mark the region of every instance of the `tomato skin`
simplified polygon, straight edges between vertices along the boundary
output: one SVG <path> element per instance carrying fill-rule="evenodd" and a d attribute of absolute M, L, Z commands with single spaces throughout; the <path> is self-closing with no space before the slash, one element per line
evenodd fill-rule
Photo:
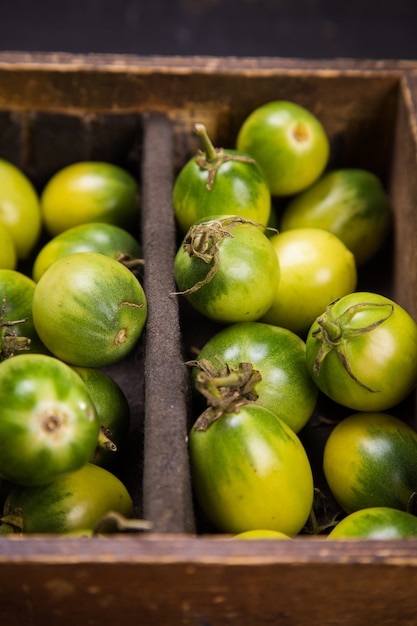
<path fill-rule="evenodd" d="M 388 507 L 372 507 L 359 510 L 352 513 L 340 521 L 331 531 L 328 535 L 328 539 L 358 539 L 362 538 L 376 540 L 383 540 L 417 536 L 417 517 L 405 511 Z"/>
<path fill-rule="evenodd" d="M 42 218 L 48 232 L 51 236 L 55 236 L 64 231 L 77 225 L 92 222 L 104 222 L 117 225 L 128 230 L 137 228 L 139 219 L 139 191 L 137 182 L 127 171 L 120 167 L 110 163 L 98 161 L 84 161 L 71 164 L 61 169 L 52 176 L 43 189 L 40 199 Z"/>
<path fill-rule="evenodd" d="M 225 214 L 235 214 L 265 225 L 268 223 L 271 209 L 271 197 L 268 184 L 258 164 L 248 155 L 233 149 L 215 149 L 208 137 L 203 125 L 199 124 L 195 126 L 201 129 L 198 134 L 203 138 L 204 151 L 198 153 L 183 166 L 176 178 L 173 191 L 173 203 L 176 220 L 184 235 L 194 223 L 214 215 Z"/>
<path fill-rule="evenodd" d="M 14 242 L 12 236 L 5 225 L 0 222 L 0 269 L 4 269 L 15 270 L 17 266 L 17 255 Z"/>
<path fill-rule="evenodd" d="M 16 324 L 11 327 L 17 336 L 30 339 L 29 352 L 37 352 L 46 353 L 47 351 L 40 340 L 36 332 L 33 321 L 32 312 L 32 306 L 35 284 L 33 280 L 26 275 L 16 270 L 6 269 L 0 269 L 0 305 L 4 296 L 6 299 L 6 303 L 4 321 L 9 322 L 26 319 L 26 321 L 20 324 Z M 14 355 L 20 354 L 17 350 Z"/>
<path fill-rule="evenodd" d="M 354 291 L 357 284 L 357 271 L 354 256 L 336 236 L 322 229 L 305 228 L 281 232 L 269 238 L 275 250 L 280 266 L 280 277 L 271 307 L 264 315 L 261 321 L 287 328 L 300 336 L 305 337 L 312 324 L 330 302 Z"/>
<path fill-rule="evenodd" d="M 234 533 L 257 529 L 276 530 L 292 536 L 298 533 L 304 526 L 310 513 L 313 500 L 313 481 L 310 464 L 305 451 L 297 435 L 281 420 L 265 408 L 255 404 L 248 404 L 232 413 L 225 413 L 204 431 L 192 428 L 189 434 L 191 473 L 195 496 L 208 520 L 221 532 Z"/>
<path fill-rule="evenodd" d="M 254 388 L 259 397 L 256 402 L 273 412 L 297 432 L 306 424 L 314 410 L 318 394 L 318 389 L 311 379 L 305 361 L 305 343 L 301 338 L 290 331 L 279 327 L 258 322 L 244 322 L 224 327 L 208 340 L 198 354 L 197 361 L 208 360 L 218 369 L 219 362 L 235 367 L 242 363 L 250 363 L 260 372 L 262 379 Z M 192 368 L 192 378 L 194 382 L 199 368 Z"/>
<path fill-rule="evenodd" d="M 78 531 L 85 531 L 93 529 L 100 519 L 111 511 L 118 512 L 127 518 L 132 516 L 133 507 L 131 498 L 122 482 L 113 474 L 107 470 L 96 465 L 88 463 L 83 467 L 60 478 L 47 485 L 38 487 L 16 487 L 8 494 L 4 506 L 3 515 L 7 520 L 7 516 L 17 509 L 21 509 L 23 524 L 22 533 L 68 533 Z"/>
<path fill-rule="evenodd" d="M 202 281 L 206 281 L 215 261 L 206 262 L 194 253 L 190 254 L 186 247 L 194 231 L 193 227 L 188 232 L 177 252 L 174 262 L 174 277 L 179 291 L 197 311 L 209 318 L 220 323 L 230 323 L 244 321 L 253 321 L 261 317 L 270 308 L 279 277 L 279 265 L 277 257 L 269 240 L 258 226 L 235 216 L 221 216 L 217 219 L 211 218 L 196 226 L 194 241 L 203 242 L 214 232 L 213 237 L 226 230 L 229 234 L 218 243 L 218 270 L 210 280 L 192 292 L 187 290 L 192 289 Z"/>
<path fill-rule="evenodd" d="M 88 367 L 98 367 L 111 364 L 121 359 L 132 350 L 142 333 L 147 318 L 147 301 L 141 284 L 133 274 L 119 262 L 103 254 L 91 252 L 79 252 L 59 259 L 46 271 L 36 285 L 33 300 L 33 316 L 35 327 L 42 341 L 55 356 L 73 365 Z"/>
<path fill-rule="evenodd" d="M 309 188 L 292 199 L 283 211 L 280 222 L 280 232 L 296 228 L 321 228 L 329 231 L 338 236 L 354 255 L 358 266 L 362 266 L 373 257 L 385 241 L 391 222 L 391 211 L 389 199 L 378 177 L 372 173 L 365 170 L 351 168 L 335 170 L 325 174 Z"/>
<path fill-rule="evenodd" d="M 95 407 L 83 382 L 67 365 L 50 356 L 38 354 L 23 354 L 16 358 L 10 358 L 0 363 L 0 402 L 3 408 L 0 423 L 0 476 L 16 484 L 28 486 L 47 484 L 59 476 L 79 468 L 88 461 L 96 445 L 99 427 Z"/>
<path fill-rule="evenodd" d="M 323 470 L 330 489 L 342 509 L 347 513 L 371 507 L 380 506 L 406 510 L 410 499 L 417 487 L 417 433 L 403 421 L 391 415 L 382 413 L 356 413 L 347 417 L 337 424 L 330 434 L 325 444 L 323 456 Z"/>
<path fill-rule="evenodd" d="M 319 320 L 314 321 L 306 340 L 306 352 L 307 366 L 314 381 L 322 392 L 336 402 L 346 407 L 359 411 L 385 411 L 402 401 L 417 385 L 417 325 L 408 313 L 394 301 L 379 294 L 367 292 L 355 292 L 344 297 L 333 303 L 321 317 L 326 328 L 321 332 Z M 330 336 L 330 350 L 321 360 L 320 351 L 328 344 L 325 337 L 331 324 L 339 338 L 333 341 Z M 366 332 L 357 332 L 383 319 L 386 320 Z M 346 361 L 352 374 L 346 368 Z M 345 361 L 340 358 L 340 352 Z"/>
<path fill-rule="evenodd" d="M 321 175 L 327 164 L 330 150 L 329 141 L 321 122 L 309 111 L 296 103 L 282 100 L 268 102 L 254 110 L 244 121 L 238 133 L 236 145 L 237 149 L 253 156 L 265 173 L 272 195 L 277 196 L 286 196 L 298 193 L 310 185 Z"/>
<path fill-rule="evenodd" d="M 79 225 L 64 231 L 47 242 L 38 253 L 33 264 L 32 276 L 34 281 L 38 282 L 43 273 L 58 259 L 73 253 L 84 252 L 96 252 L 104 254 L 117 260 L 126 256 L 131 259 L 141 259 L 141 249 L 136 239 L 127 231 L 113 224 L 101 223 L 89 223 Z"/>
<path fill-rule="evenodd" d="M 4 159 L 0 159 L 0 223 L 6 227 L 12 237 L 18 259 L 23 260 L 27 258 L 33 250 L 40 237 L 42 223 L 39 197 L 33 185 L 27 176 L 17 167 Z"/>
<path fill-rule="evenodd" d="M 240 533 L 234 535 L 234 539 L 256 540 L 263 539 L 291 539 L 290 536 L 278 531 L 270 530 L 264 530 L 261 529 L 257 530 L 253 530 Z"/>
<path fill-rule="evenodd" d="M 107 468 L 113 464 L 123 449 L 127 437 L 130 420 L 130 408 L 126 397 L 121 388 L 109 374 L 99 369 L 72 366 L 73 370 L 80 376 L 87 388 L 95 407 L 100 427 L 109 439 L 118 447 L 116 451 L 98 445 L 89 461 Z"/>

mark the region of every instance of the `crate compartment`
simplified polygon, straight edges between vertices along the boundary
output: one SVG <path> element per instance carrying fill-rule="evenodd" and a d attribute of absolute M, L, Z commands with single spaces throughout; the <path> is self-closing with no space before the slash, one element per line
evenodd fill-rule
<path fill-rule="evenodd" d="M 64 626 L 77 620 L 92 624 L 130 624 L 136 621 L 161 626 L 179 624 L 220 626 L 244 622 L 254 626 L 269 623 L 326 626 L 341 624 L 412 624 L 415 619 L 414 587 L 417 582 L 417 541 L 373 542 L 329 542 L 324 538 L 300 538 L 282 542 L 239 542 L 220 535 L 196 534 L 188 468 L 186 433 L 191 420 L 185 363 L 192 345 L 201 344 L 213 328 L 173 297 L 172 263 L 178 242 L 171 204 L 173 176 L 198 145 L 191 128 L 196 120 L 205 123 L 214 142 L 225 147 L 233 144 L 238 128 L 248 113 L 264 101 L 281 98 L 297 101 L 319 115 L 332 141 L 332 165 L 365 167 L 380 175 L 389 191 L 395 213 L 395 227 L 390 245 L 362 278 L 372 289 L 388 291 L 417 318 L 416 289 L 416 214 L 417 193 L 416 160 L 416 68 L 410 63 L 336 61 L 329 63 L 268 59 L 190 59 L 8 54 L 0 54 L 0 155 L 17 163 L 41 186 L 54 168 L 77 158 L 102 158 L 123 164 L 141 179 L 143 207 L 142 220 L 138 228 L 145 256 L 145 288 L 149 302 L 149 319 L 142 342 L 128 360 L 111 369 L 126 392 L 135 416 L 127 453 L 119 469 L 135 499 L 135 512 L 154 522 L 154 533 L 86 539 L 57 537 L 0 537 L 0 617 L 11 626 L 26 621 L 40 626 L 48 618 Z M 413 398 L 402 409 L 414 423 Z"/>

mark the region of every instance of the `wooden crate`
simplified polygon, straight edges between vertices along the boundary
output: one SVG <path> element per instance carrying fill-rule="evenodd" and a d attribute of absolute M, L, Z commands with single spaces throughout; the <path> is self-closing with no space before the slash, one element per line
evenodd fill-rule
<path fill-rule="evenodd" d="M 138 227 L 146 261 L 145 286 L 150 307 L 146 332 L 133 355 L 110 370 L 128 397 L 133 415 L 128 447 L 118 471 L 134 497 L 135 514 L 153 521 L 153 533 L 88 538 L 41 536 L 0 536 L 0 623 L 9 626 L 26 624 L 94 625 L 221 626 L 229 624 L 295 626 L 416 625 L 417 609 L 414 586 L 417 582 L 417 540 L 373 541 L 330 541 L 323 537 L 304 537 L 282 541 L 238 541 L 222 535 L 205 534 L 193 508 L 186 442 L 190 419 L 185 359 L 191 346 L 201 343 L 207 328 L 201 318 L 188 319 L 188 313 L 171 293 L 175 288 L 171 269 L 178 240 L 170 201 L 174 175 L 198 145 L 191 132 L 194 121 L 205 123 L 216 145 L 232 145 L 244 117 L 257 106 L 272 99 L 295 100 L 319 116 L 332 142 L 332 165 L 365 167 L 380 175 L 389 191 L 395 215 L 393 241 L 363 276 L 361 285 L 394 296 L 417 320 L 417 64 L 409 62 L 336 60 L 329 62 L 281 59 L 185 58 L 9 53 L 0 53 L 0 156 L 15 162 L 41 188 L 50 175 L 65 164 L 82 159 L 101 159 L 119 163 L 139 177 L 142 188 L 142 220 Z M 416 426 L 413 397 L 403 407 L 408 420 Z"/>

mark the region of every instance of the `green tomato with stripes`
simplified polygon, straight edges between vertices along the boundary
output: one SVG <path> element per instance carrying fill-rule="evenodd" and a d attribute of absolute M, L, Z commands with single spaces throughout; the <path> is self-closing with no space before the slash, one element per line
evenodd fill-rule
<path fill-rule="evenodd" d="M 323 469 L 330 490 L 342 509 L 347 513 L 366 508 L 383 506 L 403 510 L 407 509 L 417 489 L 417 432 L 405 422 L 397 417 L 384 413 L 354 413 L 340 421 L 331 432 L 325 444 L 323 456 Z"/>
<path fill-rule="evenodd" d="M 389 507 L 369 507 L 371 508 L 361 509 L 348 515 L 335 525 L 328 535 L 328 539 L 358 539 L 363 538 L 377 540 L 395 539 L 400 538 L 417 536 L 417 517 L 410 513 Z"/>
<path fill-rule="evenodd" d="M 0 476 L 14 484 L 31 487 L 47 484 L 68 473 L 76 470 L 88 462 L 96 447 L 99 431 L 99 424 L 95 407 L 84 382 L 69 366 L 57 359 L 47 355 L 26 353 L 19 356 L 10 358 L 0 363 L 0 402 L 2 409 L 0 424 Z"/>
<path fill-rule="evenodd" d="M 214 410 L 214 418 L 207 418 L 206 411 L 197 419 L 189 434 L 189 443 L 192 481 L 196 499 L 207 520 L 219 531 L 235 534 L 251 530 L 274 530 L 293 537 L 301 531 L 310 515 L 314 492 L 312 470 L 305 450 L 299 438 L 287 424 L 267 409 L 259 405 L 248 403 L 223 412 L 219 417 Z"/>
<path fill-rule="evenodd" d="M 33 298 L 33 318 L 36 331 L 44 344 L 55 356 L 72 365 L 88 367 L 98 367 L 112 364 L 124 358 L 136 345 L 142 334 L 147 319 L 147 300 L 143 289 L 139 281 L 131 271 L 117 260 L 96 252 L 80 252 L 59 259 L 43 274 L 36 286 Z"/>
<path fill-rule="evenodd" d="M 271 196 L 268 183 L 258 163 L 250 156 L 240 151 L 214 147 L 203 124 L 195 124 L 195 130 L 202 140 L 203 148 L 184 165 L 176 177 L 173 192 L 173 204 L 176 220 L 183 235 L 195 223 L 210 216 L 222 214 L 235 214 L 267 226 L 271 211 Z"/>

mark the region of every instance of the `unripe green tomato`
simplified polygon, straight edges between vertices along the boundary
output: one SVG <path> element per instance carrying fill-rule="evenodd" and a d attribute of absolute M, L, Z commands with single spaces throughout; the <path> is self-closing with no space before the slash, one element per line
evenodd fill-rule
<path fill-rule="evenodd" d="M 238 216 L 221 216 L 210 218 L 190 228 L 178 250 L 174 262 L 174 275 L 179 294 L 183 295 L 196 310 L 210 319 L 222 323 L 246 321 L 254 321 L 266 313 L 273 301 L 279 279 L 279 262 L 271 243 L 264 233 L 262 228 Z"/>
<path fill-rule="evenodd" d="M 405 422 L 389 414 L 369 412 L 352 414 L 340 421 L 332 431 L 326 441 L 323 454 L 323 468 L 327 483 L 334 497 L 342 509 L 348 514 L 358 510 L 373 507 L 388 507 L 406 511 L 417 486 L 417 433 Z"/>
<path fill-rule="evenodd" d="M 54 174 L 47 183 L 41 195 L 41 208 L 42 216 L 46 229 L 51 236 L 55 236 L 64 231 L 80 224 L 95 222 L 104 222 L 117 225 L 128 230 L 137 228 L 139 221 L 139 189 L 136 181 L 131 174 L 122 168 L 113 164 L 99 161 L 87 161 L 74 163 L 63 168 Z"/>
<path fill-rule="evenodd" d="M 42 487 L 16 487 L 11 490 L 5 501 L 3 513 L 3 520 L 7 523 L 9 516 L 15 514 L 17 523 L 21 525 L 21 533 L 69 533 L 92 530 L 103 517 L 110 512 L 119 513 L 125 517 L 131 517 L 133 512 L 133 505 L 131 497 L 123 483 L 112 473 L 105 469 L 93 464 L 87 463 L 81 469 L 70 473 Z M 104 532 L 114 530 L 114 524 L 100 528 Z"/>
<path fill-rule="evenodd" d="M 0 306 L 4 306 L 4 316 L 3 321 L 11 325 L 7 329 L 3 328 L 2 346 L 0 344 L 0 358 L 28 352 L 48 352 L 42 343 L 34 327 L 32 308 L 33 299 L 36 283 L 25 274 L 16 270 L 6 269 L 0 269 Z"/>
<path fill-rule="evenodd" d="M 372 258 L 384 243 L 391 223 L 391 212 L 389 199 L 378 177 L 372 173 L 361 169 L 339 169 L 326 174 L 310 187 L 293 198 L 285 208 L 282 214 L 279 228 L 280 232 L 296 228 L 321 228 L 329 231 L 338 236 L 354 255 L 358 266 L 362 265 Z"/>
<path fill-rule="evenodd" d="M 376 540 L 396 539 L 400 538 L 417 536 L 417 517 L 410 513 L 389 507 L 369 507 L 371 508 L 361 509 L 350 514 L 343 519 L 332 529 L 328 535 L 328 539 L 360 539 L 362 538 Z"/>
<path fill-rule="evenodd" d="M 198 420 L 189 433 L 189 445 L 192 477 L 195 496 L 205 516 L 221 532 L 237 534 L 244 531 L 261 529 L 278 531 L 291 536 L 298 534 L 304 526 L 311 512 L 314 491 L 311 467 L 302 443 L 290 427 L 264 407 L 248 403 L 232 412 L 224 413 L 204 430 L 197 429 Z"/>
<path fill-rule="evenodd" d="M 256 540 L 263 539 L 291 539 L 291 537 L 279 531 L 258 529 L 254 530 L 247 531 L 234 535 L 234 539 Z"/>
<path fill-rule="evenodd" d="M 25 260 L 33 250 L 40 236 L 42 223 L 39 198 L 37 192 L 29 178 L 17 167 L 8 161 L 0 159 L 0 223 L 7 228 L 13 240 L 18 260 Z"/>
<path fill-rule="evenodd" d="M 268 224 L 271 208 L 271 196 L 267 182 L 259 166 L 253 158 L 239 151 L 228 149 L 215 149 L 208 137 L 203 124 L 198 124 L 202 138 L 205 152 L 200 152 L 188 161 L 180 171 L 175 181 L 173 192 L 173 204 L 177 222 L 183 234 L 195 223 L 215 215 L 237 215 L 264 225 Z"/>
<path fill-rule="evenodd" d="M 327 165 L 330 151 L 329 141 L 323 126 L 316 116 L 305 108 L 293 102 L 282 100 L 268 102 L 254 110 L 243 123 L 238 133 L 236 145 L 237 149 L 251 155 L 259 163 L 268 181 L 272 196 L 288 196 L 298 193 L 306 188 L 319 178 Z"/>
<path fill-rule="evenodd" d="M 99 427 L 96 411 L 87 389 L 80 377 L 68 366 L 60 360 L 46 355 L 36 354 L 24 354 L 0 362 L 0 403 L 3 408 L 0 423 L 0 476 L 15 484 L 26 486 L 35 486 L 47 484 L 66 474 L 83 466 L 90 458 L 97 443 Z"/>
<path fill-rule="evenodd" d="M 33 318 L 36 330 L 42 342 L 55 356 L 72 365 L 87 367 L 98 367 L 112 364 L 126 356 L 135 346 L 143 331 L 147 317 L 147 299 L 140 283 L 130 270 L 114 259 L 96 252 L 81 252 L 63 257 L 51 265 L 36 284 L 33 300 Z"/>
<path fill-rule="evenodd" d="M 51 239 L 43 246 L 36 256 L 33 266 L 32 274 L 34 281 L 38 282 L 45 271 L 57 260 L 70 254 L 81 252 L 95 252 L 107 255 L 130 266 L 134 263 L 140 265 L 141 249 L 136 239 L 126 230 L 112 224 L 96 222 L 81 224 L 68 229 Z"/>
<path fill-rule="evenodd" d="M 0 269 L 16 270 L 17 264 L 17 255 L 15 247 L 14 241 L 8 229 L 0 221 Z"/>
<path fill-rule="evenodd" d="M 314 320 L 323 312 L 329 303 L 354 291 L 357 284 L 357 271 L 354 256 L 337 236 L 322 229 L 307 228 L 303 229 L 295 229 L 279 233 L 270 237 L 280 265 L 280 277 L 272 305 L 260 321 L 286 328 L 305 338 Z"/>
<path fill-rule="evenodd" d="M 95 407 L 100 427 L 99 441 L 90 461 L 103 467 L 108 467 L 113 464 L 122 451 L 127 437 L 130 419 L 130 411 L 127 399 L 121 388 L 111 376 L 102 370 L 96 368 L 78 367 L 72 367 L 85 383 Z"/>

